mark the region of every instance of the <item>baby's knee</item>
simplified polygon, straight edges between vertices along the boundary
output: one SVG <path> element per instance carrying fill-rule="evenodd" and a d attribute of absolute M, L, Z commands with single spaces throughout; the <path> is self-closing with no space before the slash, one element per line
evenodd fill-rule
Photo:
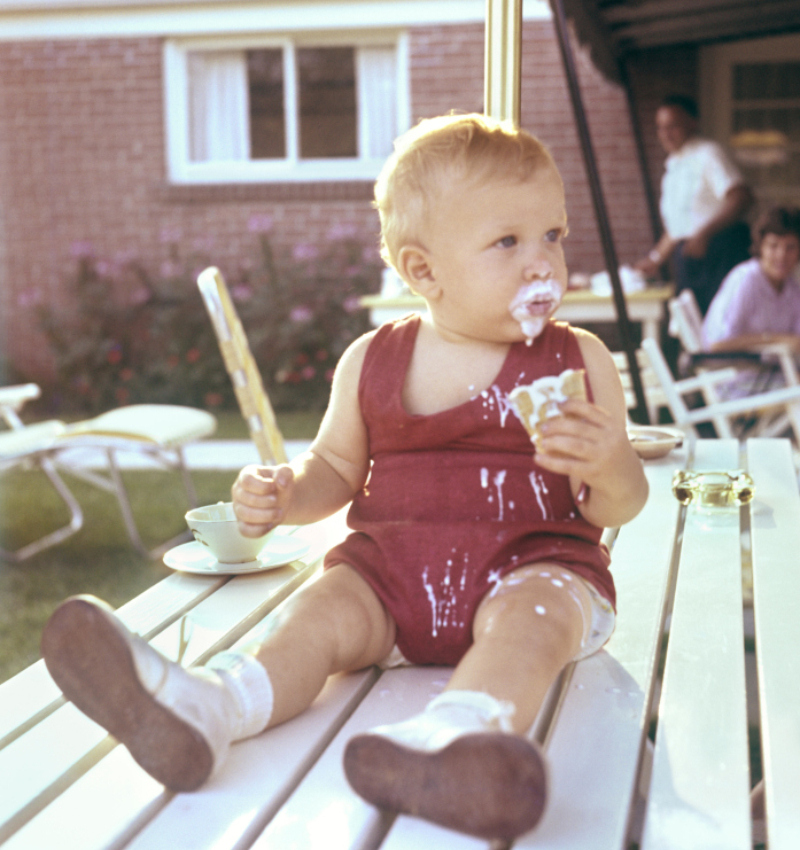
<path fill-rule="evenodd" d="M 569 600 L 583 615 L 591 609 L 591 596 L 584 581 L 566 568 L 551 564 L 530 564 L 516 569 L 499 579 L 488 593 L 484 601 L 506 597 L 510 595 L 530 597 L 534 600 L 553 597 L 564 601 Z"/>
<path fill-rule="evenodd" d="M 479 607 L 475 621 L 476 631 L 495 629 L 499 620 L 510 618 L 521 621 L 517 624 L 522 630 L 529 629 L 535 632 L 548 632 L 558 640 L 571 641 L 575 634 L 582 641 L 591 620 L 592 598 L 582 579 L 564 568 L 549 564 L 533 564 L 520 567 L 497 581 Z"/>

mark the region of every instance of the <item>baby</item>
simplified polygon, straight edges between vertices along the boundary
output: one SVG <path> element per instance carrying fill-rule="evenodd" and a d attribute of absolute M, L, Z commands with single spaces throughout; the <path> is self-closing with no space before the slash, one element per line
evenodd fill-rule
<path fill-rule="evenodd" d="M 600 529 L 629 521 L 648 497 L 643 469 L 626 436 L 624 395 L 612 358 L 597 337 L 552 320 L 567 284 L 562 242 L 568 229 L 563 185 L 550 153 L 529 133 L 476 114 L 425 120 L 401 138 L 375 185 L 385 259 L 428 304 L 428 313 L 389 323 L 353 342 L 337 366 L 328 410 L 310 450 L 287 465 L 242 469 L 232 489 L 241 532 L 256 537 L 279 523 L 313 523 L 352 502 L 347 520 L 353 532 L 327 555 L 323 575 L 292 595 L 253 646 L 216 656 L 202 669 L 183 670 L 128 633 L 103 603 L 83 596 L 63 602 L 44 630 L 43 650 L 49 669 L 68 698 L 117 737 L 152 776 L 175 790 L 195 789 L 206 780 L 232 743 L 292 718 L 311 704 L 331 674 L 378 664 L 443 664 L 455 667 L 448 684 L 420 715 L 353 738 L 345 753 L 345 774 L 356 791 L 378 807 L 419 816 L 476 836 L 509 840 L 531 829 L 541 817 L 547 795 L 545 755 L 526 735 L 552 682 L 567 663 L 599 650 L 613 630 L 615 596 Z M 508 400 L 514 388 L 569 369 L 585 370 L 587 399 L 569 398 L 541 426 L 535 447 Z"/>

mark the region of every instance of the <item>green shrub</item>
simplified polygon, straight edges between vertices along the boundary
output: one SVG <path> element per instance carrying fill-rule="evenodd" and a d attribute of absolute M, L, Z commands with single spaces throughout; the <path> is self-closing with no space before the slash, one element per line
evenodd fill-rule
<path fill-rule="evenodd" d="M 168 241 L 169 259 L 155 272 L 137 257 L 127 257 L 112 262 L 96 256 L 88 244 L 75 245 L 76 269 L 64 285 L 64 307 L 38 304 L 39 320 L 52 349 L 56 366 L 56 384 L 46 389 L 56 408 L 91 414 L 129 403 L 165 403 L 186 404 L 210 409 L 235 406 L 232 388 L 196 283 L 197 274 L 213 260 L 201 251 L 182 257 L 175 237 Z M 358 303 L 359 296 L 379 290 L 381 263 L 374 249 L 367 249 L 346 229 L 335 230 L 323 246 L 298 245 L 291 251 L 275 252 L 270 239 L 271 220 L 254 216 L 250 228 L 254 236 L 254 259 L 243 262 L 235 269 L 222 269 L 275 408 L 321 410 L 327 402 L 333 370 L 348 344 L 368 328 L 368 316 Z"/>

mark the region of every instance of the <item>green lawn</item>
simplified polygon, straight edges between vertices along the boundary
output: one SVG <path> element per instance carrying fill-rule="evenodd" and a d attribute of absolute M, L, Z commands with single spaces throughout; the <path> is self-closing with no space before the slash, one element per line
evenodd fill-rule
<path fill-rule="evenodd" d="M 118 607 L 170 573 L 163 563 L 139 556 L 129 541 L 114 497 L 65 474 L 65 479 L 83 508 L 85 517 L 83 529 L 65 542 L 17 565 L 0 561 L 0 683 L 39 658 L 39 635 L 46 620 L 59 601 L 75 593 L 92 593 Z M 13 471 L 0 476 L 0 545 L 12 550 L 65 523 L 69 515 L 42 472 Z M 178 474 L 153 471 L 140 471 L 124 473 L 138 525 L 152 546 L 181 532 L 185 527 L 183 516 L 188 507 Z M 200 505 L 228 499 L 236 472 L 194 471 L 193 476 Z M 279 425 L 287 438 L 312 438 L 319 423 L 319 413 L 295 413 L 279 416 Z M 246 438 L 246 429 L 239 414 L 218 414 L 218 438 Z"/>

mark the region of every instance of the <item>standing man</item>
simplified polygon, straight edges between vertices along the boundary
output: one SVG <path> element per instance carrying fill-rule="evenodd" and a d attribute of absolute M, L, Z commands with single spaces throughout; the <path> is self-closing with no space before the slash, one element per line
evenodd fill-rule
<path fill-rule="evenodd" d="M 692 289 L 701 310 L 704 314 L 727 272 L 735 265 L 749 259 L 750 231 L 743 217 L 753 202 L 753 195 L 739 171 L 719 143 L 697 136 L 698 110 L 694 99 L 685 96 L 671 95 L 663 100 L 656 113 L 656 123 L 658 138 L 667 155 L 661 190 L 660 210 L 665 232 L 647 256 L 635 265 L 647 276 L 655 276 L 661 266 L 671 257 L 677 290 Z"/>

